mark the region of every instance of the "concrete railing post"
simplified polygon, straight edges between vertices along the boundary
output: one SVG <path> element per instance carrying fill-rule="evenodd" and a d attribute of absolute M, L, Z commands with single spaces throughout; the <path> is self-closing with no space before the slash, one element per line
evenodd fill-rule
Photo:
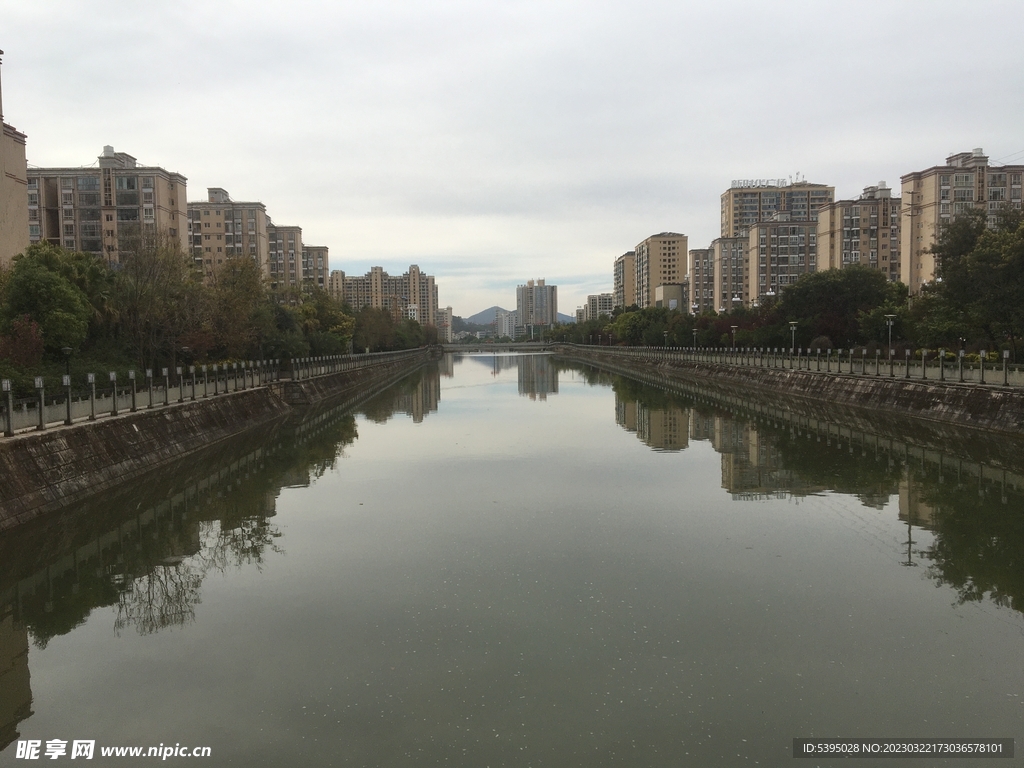
<path fill-rule="evenodd" d="M 66 401 L 65 406 L 65 416 L 64 425 L 70 425 L 73 423 L 72 416 L 71 393 L 71 376 L 65 373 L 62 377 L 62 384 L 65 390 Z"/>
<path fill-rule="evenodd" d="M 1009 350 L 1003 350 L 1003 385 L 1008 387 L 1008 368 Z"/>
<path fill-rule="evenodd" d="M 116 372 L 111 371 L 109 374 L 109 378 L 111 385 L 112 396 L 111 411 L 111 416 L 114 416 L 118 415 L 117 391 L 117 379 Z"/>
<path fill-rule="evenodd" d="M 43 430 L 46 428 L 45 409 L 45 398 L 44 381 L 43 377 L 35 377 L 34 383 L 37 391 L 38 401 L 38 413 L 37 430 Z"/>
<path fill-rule="evenodd" d="M 128 376 L 131 389 L 131 401 L 130 412 L 135 413 L 137 410 L 137 400 L 136 379 L 135 372 L 133 369 L 128 371 Z"/>
<path fill-rule="evenodd" d="M 926 369 L 928 349 L 922 349 L 922 380 L 927 380 Z"/>
<path fill-rule="evenodd" d="M 8 378 L 0 381 L 0 389 L 4 393 L 5 401 L 4 436 L 9 437 L 14 435 L 13 424 L 13 395 L 11 382 Z"/>
<path fill-rule="evenodd" d="M 205 398 L 209 396 L 208 383 L 208 367 L 205 363 L 201 367 L 203 378 L 204 389 L 203 396 Z"/>
<path fill-rule="evenodd" d="M 162 370 L 162 375 L 164 379 L 164 401 L 163 405 L 165 406 L 169 405 L 169 400 L 170 378 L 169 368 L 165 367 Z"/>
<path fill-rule="evenodd" d="M 189 370 L 191 382 L 191 401 L 195 402 L 196 398 L 196 369 L 194 365 L 190 365 Z"/>
<path fill-rule="evenodd" d="M 153 373 L 153 369 L 146 369 L 146 374 L 148 393 L 148 401 L 147 408 L 149 409 L 153 408 L 155 404 L 154 402 Z"/>
<path fill-rule="evenodd" d="M 944 365 L 945 351 L 944 349 L 940 348 L 938 352 L 939 366 L 940 381 L 945 381 L 945 376 Z"/>
<path fill-rule="evenodd" d="M 983 350 L 985 351 L 980 351 L 980 383 L 985 384 L 985 363 L 987 360 L 987 350 Z"/>
<path fill-rule="evenodd" d="M 95 377 L 95 373 L 87 373 L 87 379 L 90 389 L 90 408 L 89 421 L 96 421 L 96 400 Z"/>
<path fill-rule="evenodd" d="M 241 374 L 241 389 L 244 391 L 246 388 L 247 381 L 246 368 L 246 362 L 242 361 L 240 364 Z"/>

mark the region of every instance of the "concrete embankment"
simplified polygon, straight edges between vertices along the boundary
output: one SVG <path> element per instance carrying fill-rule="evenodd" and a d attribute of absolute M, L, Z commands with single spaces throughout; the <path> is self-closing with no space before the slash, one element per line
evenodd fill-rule
<path fill-rule="evenodd" d="M 286 381 L 259 388 L 42 431 L 21 434 L 0 441 L 0 530 L 16 526 L 40 515 L 52 512 L 168 465 L 192 453 L 257 427 L 286 421 L 308 406 L 385 384 L 424 363 L 430 355 L 425 349 L 423 354 L 295 382 Z"/>
<path fill-rule="evenodd" d="M 1024 391 L 996 386 L 945 383 L 867 375 L 831 374 L 796 370 L 726 365 L 668 359 L 633 357 L 576 348 L 561 347 L 556 351 L 561 355 L 625 373 L 654 373 L 667 379 L 699 384 L 726 393 L 773 398 L 777 403 L 812 408 L 840 409 L 849 413 L 860 413 L 872 419 L 899 417 L 1020 437 L 1024 434 Z"/>

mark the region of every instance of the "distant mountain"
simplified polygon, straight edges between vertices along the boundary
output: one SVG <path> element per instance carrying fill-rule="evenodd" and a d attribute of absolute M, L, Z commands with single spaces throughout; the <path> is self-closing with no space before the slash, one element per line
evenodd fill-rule
<path fill-rule="evenodd" d="M 495 305 L 472 316 L 464 318 L 466 322 L 481 325 L 490 325 L 494 323 L 497 311 L 507 312 L 509 311 Z"/>
<path fill-rule="evenodd" d="M 467 323 L 483 326 L 489 326 L 495 322 L 496 311 L 506 312 L 508 311 L 496 305 L 463 319 Z M 575 317 L 561 313 L 557 313 L 557 319 L 559 323 L 575 323 Z"/>

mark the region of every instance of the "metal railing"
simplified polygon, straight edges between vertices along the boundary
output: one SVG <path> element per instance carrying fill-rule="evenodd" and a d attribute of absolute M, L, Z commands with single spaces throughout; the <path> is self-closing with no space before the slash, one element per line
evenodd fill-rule
<path fill-rule="evenodd" d="M 1024 387 L 1024 367 L 1009 364 L 1009 352 L 1004 350 L 1000 360 L 994 361 L 989 354 L 982 354 L 977 362 L 966 357 L 963 351 L 955 354 L 947 350 L 923 350 L 919 357 L 906 350 L 901 358 L 893 348 L 884 357 L 878 349 L 870 356 L 866 348 L 841 349 L 723 348 L 679 347 L 622 347 L 560 344 L 576 350 L 653 361 L 668 361 L 759 368 L 792 370 L 816 373 L 924 381 L 931 383 L 966 384 L 1013 387 Z"/>
<path fill-rule="evenodd" d="M 35 397 L 14 398 L 11 380 L 0 380 L 0 424 L 5 438 L 26 430 L 43 430 L 54 425 L 69 425 L 124 413 L 157 408 L 263 387 L 283 381 L 295 382 L 391 362 L 422 354 L 423 348 L 394 352 L 295 358 L 288 360 L 253 360 L 146 370 L 140 378 L 133 369 L 128 371 L 126 379 L 118 380 L 117 372 L 109 372 L 102 382 L 94 373 L 87 374 L 86 389 L 75 388 L 69 375 L 63 375 L 59 385 L 42 377 L 34 377 Z"/>

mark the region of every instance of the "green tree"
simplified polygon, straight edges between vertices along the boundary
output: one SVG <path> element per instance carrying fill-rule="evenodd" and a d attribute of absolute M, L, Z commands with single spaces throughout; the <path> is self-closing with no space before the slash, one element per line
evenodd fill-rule
<path fill-rule="evenodd" d="M 6 300 L 3 305 L 2 330 L 6 334 L 11 332 L 14 321 L 26 316 L 38 324 L 45 350 L 58 356 L 62 347 L 79 348 L 86 339 L 93 311 L 88 299 L 80 289 L 58 272 L 51 270 L 44 261 L 29 253 L 16 259 L 6 286 Z"/>

